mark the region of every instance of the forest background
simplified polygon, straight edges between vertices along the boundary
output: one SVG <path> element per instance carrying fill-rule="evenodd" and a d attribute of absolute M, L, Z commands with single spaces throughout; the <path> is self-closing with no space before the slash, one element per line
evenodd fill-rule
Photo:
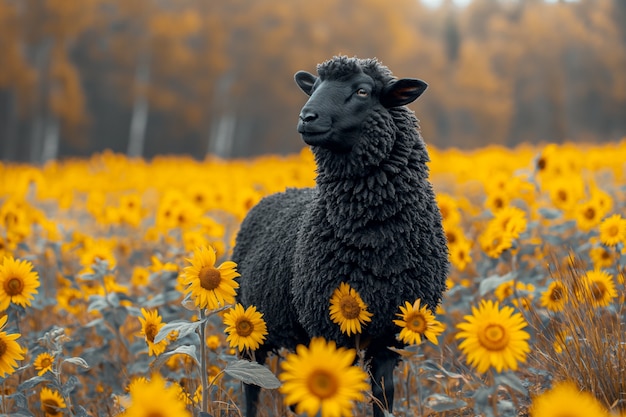
<path fill-rule="evenodd" d="M 39 162 L 70 156 L 85 156 L 105 149 L 149 158 L 159 154 L 187 154 L 200 159 L 209 153 L 224 157 L 243 157 L 267 153 L 284 154 L 299 151 L 303 145 L 295 129 L 298 111 L 306 99 L 293 82 L 293 74 L 301 68 L 315 73 L 315 65 L 337 54 L 379 58 L 399 77 L 418 77 L 430 84 L 426 94 L 410 107 L 416 111 L 427 143 L 442 148 L 456 147 L 467 149 L 493 144 L 512 146 L 521 143 L 610 142 L 626 136 L 626 0 L 589 0 L 546 2 L 539 0 L 474 0 L 462 8 L 448 0 L 435 7 L 413 0 L 227 0 L 0 0 L 0 160 Z"/>

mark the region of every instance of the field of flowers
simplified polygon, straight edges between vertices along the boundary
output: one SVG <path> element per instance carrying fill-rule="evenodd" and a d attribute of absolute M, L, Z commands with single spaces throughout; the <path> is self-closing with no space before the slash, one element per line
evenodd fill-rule
<path fill-rule="evenodd" d="M 238 359 L 242 350 L 252 351 L 262 343 L 266 332 L 261 312 L 234 304 L 238 274 L 230 256 L 238 226 L 249 209 L 267 194 L 293 187 L 314 186 L 315 164 L 307 149 L 288 157 L 266 156 L 248 160 L 193 159 L 181 157 L 161 157 L 148 161 L 105 152 L 84 160 L 68 160 L 39 165 L 0 164 L 0 413 L 25 416 L 242 416 L 243 400 L 242 380 L 264 386 L 259 405 L 259 416 L 289 415 L 289 404 L 306 415 L 368 415 L 372 410 L 366 366 L 358 360 L 360 354 L 317 339 L 296 353 L 271 357 L 265 368 Z M 524 146 L 511 150 L 496 147 L 470 151 L 431 149 L 431 176 L 444 220 L 452 267 L 444 300 L 434 316 L 416 300 L 398 308 L 398 337 L 408 342 L 396 374 L 394 416 L 440 415 L 531 416 L 626 416 L 626 315 L 625 304 L 626 224 L 626 141 L 612 144 Z M 329 313 L 343 330 L 358 334 L 371 318 L 358 294 L 346 286 L 329 299 Z M 347 317 L 339 298 L 352 301 L 359 314 Z M 320 386 L 319 375 L 331 386 Z"/>

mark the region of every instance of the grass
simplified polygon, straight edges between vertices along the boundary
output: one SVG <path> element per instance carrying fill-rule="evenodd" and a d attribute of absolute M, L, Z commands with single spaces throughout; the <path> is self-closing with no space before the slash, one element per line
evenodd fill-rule
<path fill-rule="evenodd" d="M 220 310 L 202 314 L 187 297 L 180 277 L 195 249 L 203 245 L 215 247 L 219 263 L 227 261 L 239 223 L 249 209 L 265 195 L 292 187 L 313 186 L 315 166 L 308 150 L 288 157 L 267 156 L 246 160 L 194 159 L 164 156 L 148 162 L 106 152 L 84 160 L 70 160 L 39 166 L 0 163 L 0 261 L 10 257 L 30 263 L 39 281 L 32 300 L 8 302 L 5 335 L 20 335 L 17 341 L 24 352 L 14 365 L 2 362 L 10 354 L 0 353 L 1 412 L 24 415 L 117 416 L 139 401 L 128 388 L 133 381 L 160 373 L 190 414 L 243 415 L 242 379 L 275 388 L 280 371 L 279 358 L 273 355 L 265 368 L 257 369 L 238 361 L 236 349 L 228 344 Z M 625 212 L 626 144 L 522 146 L 514 150 L 486 148 L 470 152 L 431 149 L 431 177 L 437 194 L 450 244 L 452 268 L 448 291 L 436 317 L 446 328 L 435 345 L 425 340 L 401 351 L 404 359 L 396 370 L 394 416 L 433 415 L 528 415 L 536 398 L 561 381 L 571 381 L 617 416 L 626 411 L 625 252 L 626 238 L 619 227 L 611 229 L 608 218 Z M 481 373 L 467 363 L 467 356 L 459 349 L 458 326 L 482 300 L 492 300 L 525 316 L 531 353 L 513 369 Z M 260 417 L 289 414 L 277 389 L 266 389 L 261 396 Z M 166 328 L 141 329 L 141 308 L 157 312 Z M 51 369 L 39 375 L 34 362 L 44 352 L 55 358 Z M 56 410 L 49 405 L 56 400 L 41 396 L 44 387 L 59 393 L 66 406 Z M 354 405 L 354 416 L 371 414 L 370 397 Z M 157 355 L 149 355 L 147 334 L 155 344 L 163 337 L 165 349 Z M 608 279 L 587 285 L 589 271 L 602 271 Z M 553 293 L 554 281 L 562 284 L 562 293 Z"/>

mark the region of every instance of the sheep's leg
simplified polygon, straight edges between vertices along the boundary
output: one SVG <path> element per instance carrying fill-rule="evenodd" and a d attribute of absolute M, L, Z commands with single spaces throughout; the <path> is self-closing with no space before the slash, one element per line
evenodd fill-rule
<path fill-rule="evenodd" d="M 256 417 L 259 397 L 261 387 L 253 384 L 244 384 L 244 389 L 246 401 L 246 417 Z M 260 349 L 255 352 L 255 359 L 259 364 L 264 365 L 268 354 L 265 350 Z M 243 355 L 248 359 L 253 359 L 245 355 Z"/>
<path fill-rule="evenodd" d="M 378 400 L 373 404 L 374 417 L 385 417 L 385 409 L 390 413 L 393 411 L 394 387 L 393 373 L 399 358 L 398 354 L 387 349 L 384 349 L 373 354 L 371 362 L 371 368 L 372 390 L 374 397 Z"/>

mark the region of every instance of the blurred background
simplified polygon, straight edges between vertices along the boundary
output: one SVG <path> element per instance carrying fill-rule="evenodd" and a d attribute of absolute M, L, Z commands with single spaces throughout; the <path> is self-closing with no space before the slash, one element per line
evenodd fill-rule
<path fill-rule="evenodd" d="M 421 77 L 430 87 L 411 107 L 418 115 L 426 143 L 442 148 L 455 147 L 467 149 L 493 144 L 512 146 L 521 143 L 620 141 L 626 134 L 626 0 L 543 1 L 535 0 L 288 0 L 0 0 L 0 159 L 7 161 L 43 162 L 50 159 L 87 155 L 107 149 L 133 156 L 152 157 L 159 154 L 187 154 L 200 159 L 209 153 L 224 157 L 245 157 L 265 153 L 288 154 L 304 147 L 295 129 L 298 113 L 307 98 L 293 83 L 293 74 L 302 68 L 314 73 L 316 64 L 338 54 L 380 58 L 398 77 Z"/>

